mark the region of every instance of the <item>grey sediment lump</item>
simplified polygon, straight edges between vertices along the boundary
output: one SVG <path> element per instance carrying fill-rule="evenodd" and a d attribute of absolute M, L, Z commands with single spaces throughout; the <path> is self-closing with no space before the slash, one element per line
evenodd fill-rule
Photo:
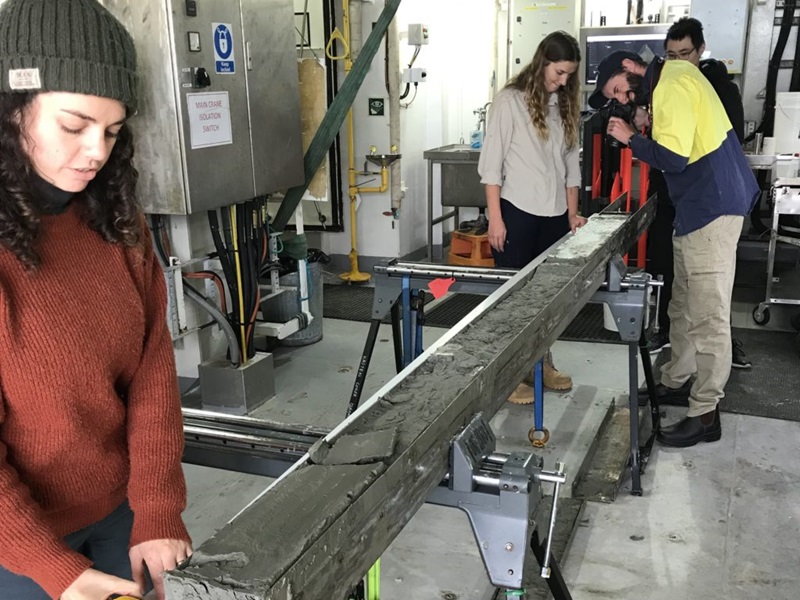
<path fill-rule="evenodd" d="M 537 358 L 542 356 L 604 280 L 607 260 L 627 249 L 652 220 L 655 203 L 649 203 L 635 215 L 607 215 L 595 217 L 575 236 L 571 237 L 533 273 L 517 276 L 509 293 L 430 356 L 344 429 L 331 443 L 320 443 L 310 451 L 310 460 L 296 469 L 198 548 L 206 557 L 242 555 L 245 560 L 200 562 L 166 575 L 168 600 L 256 600 L 341 598 L 377 559 L 424 502 L 431 489 L 440 482 L 447 470 L 450 440 L 478 411 L 491 418 Z"/>

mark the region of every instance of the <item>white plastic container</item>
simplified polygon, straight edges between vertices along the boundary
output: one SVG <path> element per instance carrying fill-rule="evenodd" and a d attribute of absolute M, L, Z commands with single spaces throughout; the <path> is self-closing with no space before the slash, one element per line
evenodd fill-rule
<path fill-rule="evenodd" d="M 776 95 L 775 123 L 774 128 L 776 154 L 791 154 L 800 153 L 800 92 L 783 92 Z"/>

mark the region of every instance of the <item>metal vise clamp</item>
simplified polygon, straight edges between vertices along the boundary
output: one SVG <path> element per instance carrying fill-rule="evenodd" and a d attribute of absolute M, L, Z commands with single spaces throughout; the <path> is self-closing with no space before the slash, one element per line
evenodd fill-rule
<path fill-rule="evenodd" d="M 542 458 L 532 453 L 499 454 L 494 452 L 496 444 L 495 436 L 481 414 L 477 414 L 452 442 L 449 472 L 442 484 L 430 494 L 428 502 L 462 509 L 469 517 L 490 580 L 494 586 L 515 590 L 523 588 L 523 575 L 526 559 L 533 556 L 530 549 L 532 529 L 536 526 L 534 514 L 542 497 L 542 482 L 549 482 L 555 485 L 545 554 L 541 565 L 541 577 L 550 577 L 550 553 L 560 487 L 565 481 L 563 466 L 559 463 L 555 472 L 544 471 Z"/>

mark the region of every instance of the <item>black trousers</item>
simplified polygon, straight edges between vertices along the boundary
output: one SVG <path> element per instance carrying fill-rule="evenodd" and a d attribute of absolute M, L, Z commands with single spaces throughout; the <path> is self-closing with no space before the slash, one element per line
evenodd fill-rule
<path fill-rule="evenodd" d="M 521 210 L 505 199 L 501 199 L 501 213 L 506 229 L 506 240 L 503 253 L 492 249 L 495 265 L 500 268 L 521 269 L 570 231 L 568 215 L 566 210 L 563 215 L 552 217 L 536 216 Z"/>
<path fill-rule="evenodd" d="M 657 318 L 660 330 L 665 333 L 669 333 L 670 321 L 667 311 L 672 294 L 672 285 L 674 277 L 673 240 L 675 209 L 672 204 L 659 201 L 657 205 L 655 217 L 648 232 L 648 248 L 649 272 L 654 276 L 662 275 L 664 282 L 661 292 L 661 299 Z"/>

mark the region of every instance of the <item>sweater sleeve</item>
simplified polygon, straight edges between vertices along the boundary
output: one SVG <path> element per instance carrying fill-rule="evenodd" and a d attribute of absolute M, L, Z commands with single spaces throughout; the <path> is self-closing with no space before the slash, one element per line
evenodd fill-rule
<path fill-rule="evenodd" d="M 129 503 L 134 514 L 134 523 L 130 542 L 131 546 L 155 539 L 173 539 L 190 540 L 181 516 L 186 504 L 186 489 L 181 463 L 183 448 L 182 415 L 173 350 L 166 320 L 166 287 L 163 272 L 156 259 L 148 236 L 146 243 L 144 278 L 142 289 L 146 323 L 145 337 L 140 364 L 127 389 L 127 436 L 130 460 L 130 476 L 128 486 Z"/>
<path fill-rule="evenodd" d="M 50 529 L 40 508 L 10 462 L 6 445 L 0 441 L 0 565 L 12 572 L 30 578 L 43 588 L 48 595 L 55 599 L 85 571 L 91 567 L 92 562 L 70 548 Z M 5 405 L 0 398 L 0 424 L 5 421 Z"/>

